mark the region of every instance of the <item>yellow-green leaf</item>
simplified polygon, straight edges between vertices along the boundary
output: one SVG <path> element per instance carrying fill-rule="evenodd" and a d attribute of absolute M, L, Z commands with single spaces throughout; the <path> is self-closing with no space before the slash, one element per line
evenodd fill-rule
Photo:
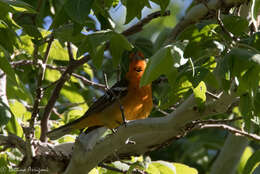
<path fill-rule="evenodd" d="M 192 168 L 186 165 L 179 163 L 173 163 L 174 167 L 175 165 L 176 170 L 176 174 L 198 174 L 198 171 L 194 168 Z"/>

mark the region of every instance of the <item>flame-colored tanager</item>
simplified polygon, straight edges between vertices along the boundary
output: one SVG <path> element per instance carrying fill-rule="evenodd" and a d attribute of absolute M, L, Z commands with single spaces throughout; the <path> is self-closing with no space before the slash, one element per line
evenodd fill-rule
<path fill-rule="evenodd" d="M 152 96 L 152 90 L 150 84 L 142 87 L 139 86 L 140 80 L 143 74 L 146 67 L 146 62 L 142 53 L 141 52 L 138 52 L 130 54 L 130 60 L 129 69 L 126 74 L 125 78 L 118 82 L 108 90 L 107 89 L 106 93 L 95 102 L 94 102 L 83 116 L 78 119 L 58 128 L 48 132 L 47 136 L 51 139 L 56 139 L 74 130 L 79 129 L 83 129 L 87 127 L 104 126 L 112 129 L 118 127 L 123 121 L 122 113 L 124 115 L 126 120 L 144 119 L 144 118 L 148 117 L 153 107 Z"/>

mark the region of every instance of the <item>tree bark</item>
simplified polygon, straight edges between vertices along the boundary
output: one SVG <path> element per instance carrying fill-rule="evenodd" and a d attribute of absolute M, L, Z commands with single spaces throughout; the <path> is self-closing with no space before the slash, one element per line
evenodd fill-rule
<path fill-rule="evenodd" d="M 100 136 L 105 130 L 105 128 L 99 129 L 89 134 L 79 136 L 75 144 L 71 160 L 69 165 L 66 170 L 65 174 L 76 173 L 83 174 L 88 172 L 102 161 L 112 161 L 129 157 L 132 155 L 139 155 L 156 149 L 167 143 L 171 142 L 177 135 L 180 135 L 184 126 L 191 121 L 202 118 L 207 115 L 225 112 L 228 108 L 229 104 L 233 102 L 234 98 L 224 93 L 220 99 L 206 105 L 204 112 L 199 112 L 195 107 L 195 99 L 193 95 L 188 98 L 173 112 L 167 116 L 158 118 L 150 118 L 142 120 L 136 120 L 129 123 L 125 126 L 120 126 L 116 133 L 109 135 L 104 138 L 100 138 Z M 129 143 L 130 141 L 135 143 Z"/>
<path fill-rule="evenodd" d="M 214 163 L 212 167 L 211 172 L 210 174 L 235 174 L 237 167 L 237 166 L 244 151 L 249 142 L 247 138 L 241 136 L 237 136 L 232 134 L 229 134 L 221 151 L 218 157 Z"/>

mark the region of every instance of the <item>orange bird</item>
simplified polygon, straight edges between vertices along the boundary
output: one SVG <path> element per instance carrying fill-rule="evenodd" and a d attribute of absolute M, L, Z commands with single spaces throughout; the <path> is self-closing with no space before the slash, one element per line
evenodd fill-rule
<path fill-rule="evenodd" d="M 117 127 L 124 121 L 123 116 L 127 120 L 143 119 L 148 117 L 153 107 L 152 96 L 152 90 L 150 84 L 142 87 L 139 86 L 140 80 L 143 74 L 146 67 L 146 62 L 142 53 L 140 52 L 130 54 L 130 60 L 129 69 L 126 74 L 125 78 L 118 82 L 108 90 L 107 90 L 105 94 L 92 104 L 85 114 L 80 118 L 47 133 L 47 136 L 51 139 L 55 139 L 59 138 L 72 131 L 78 129 L 83 129 L 87 127 L 102 126 L 112 129 Z"/>

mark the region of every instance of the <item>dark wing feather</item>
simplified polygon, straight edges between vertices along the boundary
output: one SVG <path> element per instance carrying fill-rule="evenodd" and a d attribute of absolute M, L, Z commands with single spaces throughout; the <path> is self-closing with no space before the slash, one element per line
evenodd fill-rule
<path fill-rule="evenodd" d="M 107 90 L 103 96 L 101 96 L 98 100 L 93 103 L 83 116 L 78 119 L 77 121 L 81 121 L 80 120 L 85 118 L 93 113 L 99 112 L 101 111 L 113 103 L 119 98 L 119 99 L 127 94 L 128 81 L 126 80 L 122 80 L 120 81 L 119 81 L 108 90 Z"/>
<path fill-rule="evenodd" d="M 56 139 L 72 131 L 71 127 L 69 126 L 79 122 L 87 117 L 93 113 L 99 112 L 101 111 L 113 103 L 118 99 L 116 98 L 120 98 L 126 95 L 127 93 L 128 82 L 123 80 L 118 82 L 107 91 L 106 92 L 106 93 L 95 102 L 94 102 L 83 116 L 78 119 L 71 122 L 65 125 L 53 130 L 49 132 L 47 136 L 51 138 L 49 139 Z"/>

